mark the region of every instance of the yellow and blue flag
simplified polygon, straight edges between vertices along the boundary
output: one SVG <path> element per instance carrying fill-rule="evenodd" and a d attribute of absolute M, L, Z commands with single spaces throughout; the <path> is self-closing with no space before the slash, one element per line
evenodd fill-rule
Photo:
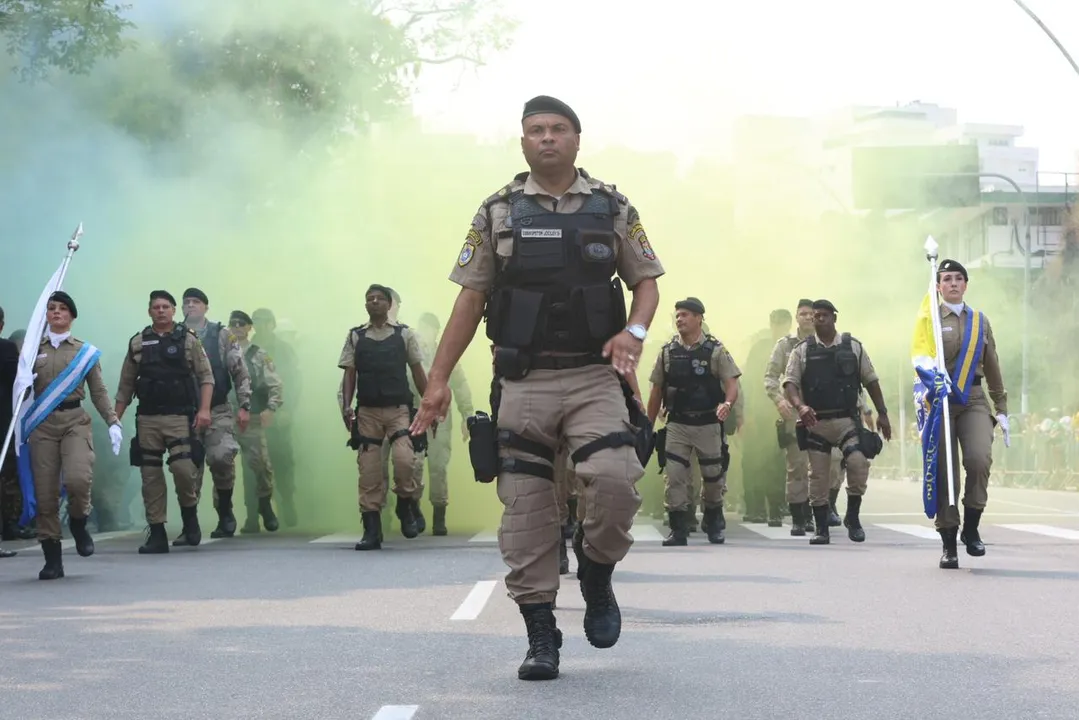
<path fill-rule="evenodd" d="M 921 441 L 923 466 L 922 479 L 923 508 L 928 518 L 933 518 L 937 512 L 938 492 L 937 472 L 942 452 L 941 441 L 943 426 L 944 399 L 948 393 L 948 385 L 945 374 L 940 371 L 937 364 L 938 351 L 932 313 L 938 312 L 935 288 L 923 298 L 916 321 L 912 341 L 911 354 L 916 376 L 913 386 L 913 394 L 918 428 Z"/>

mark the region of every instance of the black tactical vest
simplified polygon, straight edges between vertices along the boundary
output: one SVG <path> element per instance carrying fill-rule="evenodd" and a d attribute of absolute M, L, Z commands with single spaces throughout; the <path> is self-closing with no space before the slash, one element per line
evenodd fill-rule
<path fill-rule="evenodd" d="M 354 364 L 356 371 L 356 385 L 357 407 L 392 407 L 402 405 L 411 405 L 413 396 L 407 380 L 407 349 L 403 333 L 407 326 L 402 324 L 393 327 L 393 335 L 383 341 L 376 341 L 367 337 L 367 328 L 356 328 L 357 339 L 355 345 Z"/>
<path fill-rule="evenodd" d="M 142 346 L 138 377 L 136 381 L 136 395 L 139 400 L 137 411 L 138 415 L 194 415 L 197 410 L 198 402 L 196 382 L 187 363 L 185 348 L 186 327 L 182 324 L 176 324 L 172 332 L 165 336 L 160 336 L 147 326 L 141 334 Z"/>
<path fill-rule="evenodd" d="M 253 364 L 254 358 L 260 348 L 257 345 L 251 344 L 245 354 L 244 358 L 247 365 L 248 373 L 251 379 L 251 402 L 250 413 L 257 414 L 262 412 L 268 408 L 269 400 L 269 388 L 265 383 L 265 377 L 261 378 L 262 382 L 256 386 L 256 374 L 253 369 Z"/>
<path fill-rule="evenodd" d="M 665 377 L 665 403 L 670 413 L 669 422 L 697 425 L 719 423 L 715 415 L 716 408 L 726 399 L 722 381 L 711 373 L 711 359 L 718 342 L 713 336 L 705 336 L 704 341 L 694 349 L 685 348 L 677 339 L 671 341 L 666 348 L 669 364 Z"/>
<path fill-rule="evenodd" d="M 207 323 L 202 343 L 209 360 L 213 373 L 215 383 L 210 407 L 216 407 L 228 402 L 228 395 L 232 388 L 231 377 L 223 362 L 220 344 L 220 333 L 223 326 L 219 323 Z"/>
<path fill-rule="evenodd" d="M 802 378 L 802 392 L 805 403 L 814 410 L 817 417 L 822 419 L 851 416 L 856 413 L 860 386 L 860 358 L 855 354 L 849 333 L 842 333 L 840 343 L 830 347 L 822 346 L 814 335 L 806 339 L 805 368 Z"/>
<path fill-rule="evenodd" d="M 513 239 L 512 254 L 498 272 L 487 306 L 487 337 L 500 347 L 526 349 L 535 352 L 598 352 L 609 338 L 626 327 L 626 311 L 621 282 L 616 277 L 616 236 L 614 228 L 619 209 L 616 197 L 601 188 L 593 188 L 579 211 L 569 214 L 546 211 L 535 198 L 519 190 L 509 194 L 510 212 L 509 221 Z"/>

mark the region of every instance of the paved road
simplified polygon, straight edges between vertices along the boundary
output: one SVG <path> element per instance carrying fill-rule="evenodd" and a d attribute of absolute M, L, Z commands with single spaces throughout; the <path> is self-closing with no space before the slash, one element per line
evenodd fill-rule
<path fill-rule="evenodd" d="M 868 542 L 856 546 L 838 532 L 829 548 L 728 518 L 728 544 L 712 547 L 697 533 L 688 548 L 661 548 L 662 529 L 642 518 L 635 531 L 637 543 L 614 577 L 625 623 L 622 639 L 613 650 L 593 650 L 581 632 L 583 602 L 574 581 L 566 579 L 556 615 L 566 635 L 559 681 L 523 683 L 514 674 L 526 647 L 521 619 L 500 582 L 504 569 L 490 532 L 407 541 L 393 532 L 383 553 L 355 553 L 352 536 L 266 535 L 213 542 L 160 557 L 138 556 L 139 533 L 99 538 L 97 555 L 84 560 L 65 550 L 67 578 L 46 584 L 35 579 L 42 557 L 33 545 L 0 564 L 0 719 L 288 718 L 409 720 L 444 719 L 757 718 L 1069 718 L 1079 715 L 1079 654 L 1075 642 L 1079 564 L 1079 494 L 995 489 L 982 530 L 989 550 L 984 559 L 960 555 L 961 571 L 938 570 L 939 540 L 925 536 L 929 523 L 918 513 L 917 486 L 877 480 L 864 505 Z"/>

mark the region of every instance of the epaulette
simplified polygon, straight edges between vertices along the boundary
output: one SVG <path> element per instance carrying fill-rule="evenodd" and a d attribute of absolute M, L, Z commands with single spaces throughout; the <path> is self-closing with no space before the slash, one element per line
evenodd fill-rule
<path fill-rule="evenodd" d="M 519 185 L 523 184 L 529 174 L 525 172 L 517 175 L 512 182 L 502 187 L 495 193 L 490 196 L 484 201 L 483 205 L 488 208 L 495 203 L 506 200 L 509 194 Z"/>
<path fill-rule="evenodd" d="M 620 205 L 629 205 L 628 198 L 619 192 L 614 184 L 610 184 L 596 178 L 590 176 L 583 168 L 579 168 L 578 171 L 582 177 L 589 181 L 593 189 L 609 195 L 615 198 Z"/>

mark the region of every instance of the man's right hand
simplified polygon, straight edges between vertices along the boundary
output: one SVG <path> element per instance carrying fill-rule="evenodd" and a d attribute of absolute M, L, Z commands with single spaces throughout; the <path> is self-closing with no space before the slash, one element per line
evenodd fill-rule
<path fill-rule="evenodd" d="M 818 420 L 812 408 L 807 405 L 801 405 L 798 410 L 798 415 L 799 419 L 807 429 L 811 428 L 817 424 Z"/>
<path fill-rule="evenodd" d="M 451 391 L 446 381 L 432 381 L 429 377 L 427 386 L 415 418 L 409 429 L 411 434 L 415 436 L 423 434 L 434 423 L 444 421 L 449 411 L 452 395 Z"/>
<path fill-rule="evenodd" d="M 794 410 L 790 403 L 785 399 L 781 399 L 777 405 L 777 408 L 781 416 L 785 420 L 790 421 L 794 416 Z"/>
<path fill-rule="evenodd" d="M 355 413 L 354 409 L 350 407 L 345 410 L 342 415 L 344 424 L 346 429 L 350 432 L 352 428 L 352 424 L 355 418 Z"/>
<path fill-rule="evenodd" d="M 200 409 L 196 414 L 194 426 L 196 430 L 204 430 L 209 428 L 212 423 L 211 414 L 208 409 L 204 410 Z"/>

